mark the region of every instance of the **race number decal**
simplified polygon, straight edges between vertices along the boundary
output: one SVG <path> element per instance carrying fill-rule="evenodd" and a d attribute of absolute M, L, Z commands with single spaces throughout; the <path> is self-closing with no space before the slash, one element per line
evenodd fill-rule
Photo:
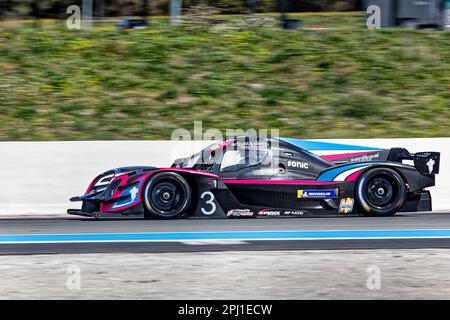
<path fill-rule="evenodd" d="M 202 202 L 201 212 L 205 215 L 211 215 L 215 213 L 217 208 L 217 207 L 214 201 L 215 199 L 214 195 L 212 192 L 208 191 L 204 192 L 203 192 L 200 197 L 203 201 Z"/>

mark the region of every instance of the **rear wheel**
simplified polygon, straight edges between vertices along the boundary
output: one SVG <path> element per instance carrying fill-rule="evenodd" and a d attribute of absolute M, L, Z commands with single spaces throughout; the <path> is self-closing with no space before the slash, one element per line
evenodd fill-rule
<path fill-rule="evenodd" d="M 404 179 L 394 170 L 387 168 L 375 168 L 364 173 L 359 180 L 356 187 L 358 207 L 363 214 L 373 216 L 390 216 L 395 214 L 401 207 L 406 198 L 406 185 Z"/>
<path fill-rule="evenodd" d="M 144 198 L 145 218 L 162 219 L 174 219 L 179 218 L 186 212 L 190 205 L 192 191 L 187 181 L 180 175 L 174 172 L 163 173 L 157 174 L 148 181 L 144 189 L 143 200 Z"/>

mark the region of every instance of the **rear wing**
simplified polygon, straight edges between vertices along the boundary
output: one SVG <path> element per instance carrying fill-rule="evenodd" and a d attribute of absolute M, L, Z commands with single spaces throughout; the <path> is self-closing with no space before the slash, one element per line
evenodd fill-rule
<path fill-rule="evenodd" d="M 391 148 L 388 158 L 389 161 L 401 162 L 404 160 L 413 160 L 414 166 L 421 174 L 425 174 L 429 175 L 433 174 L 439 174 L 440 162 L 440 152 L 429 152 L 409 153 L 406 149 L 402 148 Z"/>

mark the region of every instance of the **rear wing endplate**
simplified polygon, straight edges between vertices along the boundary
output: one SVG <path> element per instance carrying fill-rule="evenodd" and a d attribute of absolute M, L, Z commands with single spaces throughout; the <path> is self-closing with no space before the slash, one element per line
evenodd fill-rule
<path fill-rule="evenodd" d="M 419 172 L 423 174 L 437 174 L 439 173 L 440 161 L 440 153 L 438 152 L 421 152 L 413 154 L 412 153 L 412 157 L 414 161 L 414 165 Z"/>

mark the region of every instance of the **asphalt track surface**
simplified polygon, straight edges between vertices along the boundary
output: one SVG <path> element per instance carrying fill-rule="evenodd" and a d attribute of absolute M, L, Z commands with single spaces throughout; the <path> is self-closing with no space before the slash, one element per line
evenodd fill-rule
<path fill-rule="evenodd" d="M 222 251 L 237 250 L 241 251 L 270 250 L 301 250 L 346 249 L 450 248 L 450 211 L 426 213 L 403 213 L 390 217 L 375 218 L 365 217 L 305 218 L 221 219 L 190 219 L 167 221 L 156 221 L 136 219 L 99 220 L 75 217 L 47 218 L 0 218 L 0 255 L 31 254 L 96 253 L 132 253 Z"/>

